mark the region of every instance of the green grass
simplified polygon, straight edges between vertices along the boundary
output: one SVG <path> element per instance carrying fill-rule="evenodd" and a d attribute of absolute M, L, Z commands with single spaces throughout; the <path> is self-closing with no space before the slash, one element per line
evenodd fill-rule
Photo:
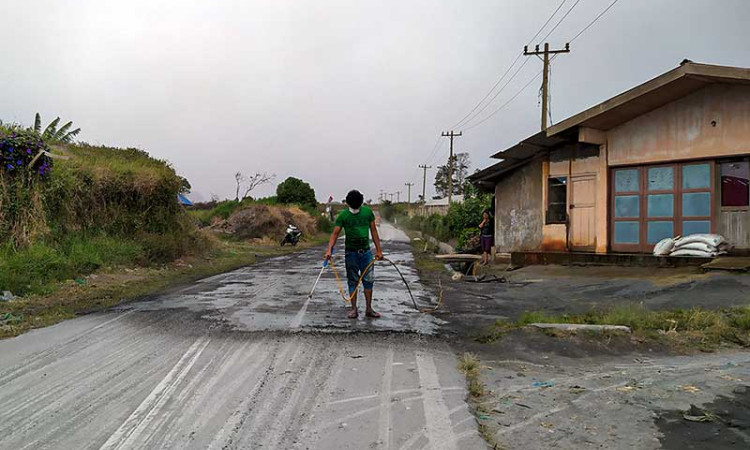
<path fill-rule="evenodd" d="M 663 310 L 649 310 L 639 304 L 634 304 L 605 309 L 595 309 L 583 314 L 569 314 L 555 315 L 538 311 L 526 312 L 516 321 L 498 321 L 479 337 L 480 342 L 492 342 L 499 339 L 510 330 L 517 329 L 532 323 L 556 323 L 606 325 L 622 325 L 630 327 L 635 336 L 643 339 L 664 341 L 681 346 L 696 347 L 705 350 L 712 350 L 723 344 L 750 346 L 750 306 L 737 307 L 712 310 L 700 308 Z"/>
<path fill-rule="evenodd" d="M 459 359 L 458 369 L 463 373 L 464 373 L 467 379 L 468 389 L 471 396 L 476 398 L 484 395 L 485 391 L 484 386 L 480 379 L 480 361 L 477 356 L 471 353 L 464 353 Z"/>
<path fill-rule="evenodd" d="M 405 231 L 410 238 L 412 250 L 415 260 L 415 265 L 420 274 L 427 275 L 445 272 L 445 265 L 434 257 L 436 250 L 435 246 L 432 245 L 421 239 L 419 240 L 413 240 L 417 237 L 417 233 L 410 231 Z M 427 248 L 425 251 L 425 244 L 427 244 Z"/>
<path fill-rule="evenodd" d="M 37 241 L 24 248 L 14 249 L 11 245 L 0 246 L 0 291 L 10 291 L 16 296 L 31 295 L 42 295 L 54 292 L 60 281 L 77 279 L 104 267 L 119 266 L 140 266 L 165 263 L 187 254 L 195 254 L 207 251 L 211 244 L 206 242 L 208 238 L 197 233 L 175 233 L 166 235 L 145 233 L 133 238 L 118 237 L 101 234 L 90 235 L 81 233 L 71 234 L 58 239 L 49 238 Z"/>

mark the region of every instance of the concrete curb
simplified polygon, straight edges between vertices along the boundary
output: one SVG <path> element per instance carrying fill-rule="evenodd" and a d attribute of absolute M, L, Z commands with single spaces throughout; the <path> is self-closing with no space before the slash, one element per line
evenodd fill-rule
<path fill-rule="evenodd" d="M 613 331 L 631 333 L 631 329 L 627 326 L 615 325 L 603 325 L 581 324 L 550 323 L 533 323 L 528 326 L 543 329 L 557 329 L 565 331 L 591 331 L 600 333 L 609 331 Z"/>

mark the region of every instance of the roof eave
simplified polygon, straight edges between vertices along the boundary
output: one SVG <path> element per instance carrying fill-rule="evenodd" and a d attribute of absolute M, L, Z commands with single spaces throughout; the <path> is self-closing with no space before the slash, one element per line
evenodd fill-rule
<path fill-rule="evenodd" d="M 551 137 L 583 124 L 588 121 L 636 99 L 660 89 L 682 78 L 688 78 L 700 79 L 707 84 L 720 82 L 723 80 L 737 82 L 750 82 L 750 69 L 735 67 L 713 65 L 694 63 L 687 63 L 678 67 L 624 92 L 550 127 L 546 131 L 547 136 Z"/>

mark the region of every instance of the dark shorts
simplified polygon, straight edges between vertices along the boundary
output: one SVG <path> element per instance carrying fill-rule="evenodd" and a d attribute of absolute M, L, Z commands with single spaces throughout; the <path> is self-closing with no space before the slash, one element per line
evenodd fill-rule
<path fill-rule="evenodd" d="M 374 258 L 372 252 L 368 250 L 364 252 L 351 251 L 347 250 L 345 253 L 345 261 L 347 277 L 347 282 L 350 295 L 354 292 L 360 277 Z M 374 264 L 367 271 L 362 279 L 362 285 L 364 289 L 372 290 L 374 281 Z"/>
<path fill-rule="evenodd" d="M 481 236 L 480 239 L 481 248 L 483 252 L 490 253 L 493 243 L 493 237 L 491 236 Z"/>

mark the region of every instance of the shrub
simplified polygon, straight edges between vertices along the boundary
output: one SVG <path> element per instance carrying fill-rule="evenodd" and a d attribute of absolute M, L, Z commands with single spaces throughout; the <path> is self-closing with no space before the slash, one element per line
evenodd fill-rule
<path fill-rule="evenodd" d="M 314 207 L 318 205 L 315 197 L 315 193 L 312 187 L 307 183 L 295 177 L 289 177 L 277 186 L 277 202 L 284 204 L 291 204 L 308 205 Z"/>
<path fill-rule="evenodd" d="M 327 233 L 331 233 L 334 227 L 334 223 L 330 221 L 328 217 L 317 215 L 317 228 L 319 232 Z"/>
<path fill-rule="evenodd" d="M 0 242 L 9 242 L 14 246 L 26 246 L 34 239 L 46 233 L 48 229 L 45 217 L 42 195 L 45 180 L 49 177 L 52 165 L 51 161 L 46 155 L 39 156 L 39 152 L 48 151 L 46 144 L 35 133 L 15 127 L 0 127 Z M 34 166 L 30 167 L 33 160 Z"/>
<path fill-rule="evenodd" d="M 168 163 L 151 157 L 145 152 L 137 149 L 118 149 L 79 144 L 55 147 L 55 151 L 70 158 L 56 163 L 53 170 L 43 157 L 34 172 L 12 169 L 0 170 L 0 242 L 4 243 L 0 249 L 0 290 L 10 290 L 18 295 L 49 292 L 51 282 L 79 277 L 104 266 L 168 261 L 189 254 L 205 250 L 211 244 L 195 232 L 177 198 L 180 187 L 180 178 Z M 38 136 L 28 136 L 13 128 L 0 128 L 0 147 L 4 158 L 10 153 L 9 148 L 37 143 L 37 148 L 47 148 L 38 143 Z"/>
<path fill-rule="evenodd" d="M 468 229 L 476 229 L 481 221 L 483 211 L 491 209 L 492 203 L 492 196 L 489 194 L 485 194 L 474 197 L 467 197 L 463 203 L 455 203 L 451 205 L 447 214 L 446 219 L 451 232 L 458 236 L 461 231 Z"/>

